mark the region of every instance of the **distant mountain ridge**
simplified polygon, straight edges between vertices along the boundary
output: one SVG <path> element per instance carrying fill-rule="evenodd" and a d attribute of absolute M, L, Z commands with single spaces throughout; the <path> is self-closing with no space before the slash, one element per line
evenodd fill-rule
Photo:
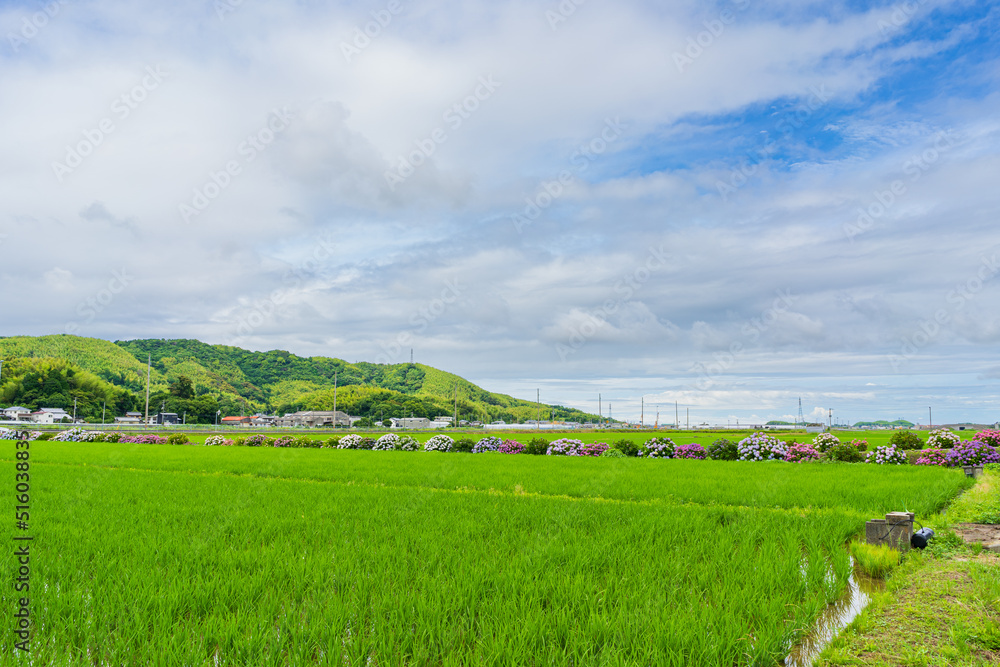
<path fill-rule="evenodd" d="M 187 339 L 173 340 L 144 339 L 115 342 L 67 335 L 0 337 L 0 358 L 6 359 L 0 379 L 0 402 L 7 404 L 34 403 L 24 407 L 71 407 L 75 397 L 80 416 L 100 417 L 103 406 L 112 401 L 116 410 L 136 409 L 145 402 L 147 359 L 151 359 L 150 386 L 150 411 L 187 412 L 190 421 L 211 422 L 220 414 L 247 414 L 258 411 L 284 413 L 301 409 L 328 410 L 333 409 L 335 381 L 337 409 L 377 421 L 387 417 L 453 415 L 457 404 L 459 419 L 515 422 L 534 419 L 540 408 L 535 403 L 490 392 L 458 376 L 423 364 L 399 364 L 351 363 L 330 357 L 303 357 L 279 350 L 259 352 Z M 569 421 L 590 421 L 599 418 L 578 410 L 542 404 L 541 415 Z M 179 382 L 182 376 L 191 383 Z"/>

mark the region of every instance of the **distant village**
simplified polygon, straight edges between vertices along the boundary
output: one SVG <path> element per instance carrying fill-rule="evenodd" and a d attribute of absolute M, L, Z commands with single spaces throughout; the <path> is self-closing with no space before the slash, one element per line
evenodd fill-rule
<path fill-rule="evenodd" d="M 646 428 L 661 429 L 679 429 L 681 425 L 673 423 L 639 424 L 618 422 L 596 423 L 541 421 L 530 420 L 524 423 L 507 423 L 500 421 L 485 424 L 479 421 L 454 420 L 452 416 L 438 416 L 433 419 L 419 417 L 389 418 L 381 422 L 369 422 L 363 425 L 399 430 L 443 429 L 457 426 L 490 430 L 533 430 L 624 429 Z M 217 425 L 226 427 L 263 428 L 357 428 L 365 418 L 348 415 L 341 411 L 300 411 L 282 416 L 261 414 L 249 416 L 219 416 Z M 86 423 L 60 408 L 43 408 L 33 411 L 16 405 L 2 410 L 4 424 L 35 424 L 44 425 Z M 132 425 L 185 426 L 185 416 L 176 413 L 160 412 L 150 415 L 147 422 L 142 412 L 127 412 L 124 416 L 114 417 L 108 425 L 127 426 Z M 726 425 L 729 430 L 804 430 L 817 433 L 827 430 L 829 426 L 821 424 L 769 424 L 738 423 Z M 958 431 L 1000 428 L 998 424 L 965 424 L 913 425 L 913 429 L 944 428 Z M 839 430 L 892 430 L 892 426 L 878 425 L 862 425 L 858 426 L 836 425 Z M 685 430 L 718 429 L 723 425 L 702 424 L 685 425 Z"/>
<path fill-rule="evenodd" d="M 351 428 L 364 419 L 339 411 L 300 411 L 282 416 L 261 414 L 249 416 L 221 416 L 217 425 L 235 427 L 262 428 L 274 427 L 287 428 Z M 34 411 L 16 405 L 3 410 L 4 422 L 43 424 L 83 423 L 61 408 L 44 408 Z M 383 428 L 400 429 L 436 429 L 456 426 L 453 416 L 439 416 L 432 419 L 419 417 L 391 418 L 375 423 Z M 147 422 L 142 412 L 127 412 L 124 416 L 114 417 L 112 425 L 150 425 L 171 426 L 184 425 L 184 416 L 176 413 L 161 412 L 150 415 Z M 510 428 L 526 427 L 535 428 L 564 428 L 596 427 L 598 424 L 581 424 L 577 422 L 530 422 L 526 424 L 509 424 L 499 421 L 484 426 Z M 483 422 L 461 420 L 456 424 L 461 427 L 484 427 Z"/>

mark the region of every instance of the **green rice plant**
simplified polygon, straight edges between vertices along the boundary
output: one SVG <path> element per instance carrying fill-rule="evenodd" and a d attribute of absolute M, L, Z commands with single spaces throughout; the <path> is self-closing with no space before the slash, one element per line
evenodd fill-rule
<path fill-rule="evenodd" d="M 35 510 L 45 521 L 32 548 L 33 664 L 339 665 L 344 664 L 589 664 L 724 665 L 775 664 L 828 602 L 845 589 L 842 543 L 858 529 L 860 517 L 835 510 L 798 511 L 682 505 L 670 507 L 608 500 L 495 494 L 484 491 L 369 486 L 297 480 L 292 465 L 310 450 L 271 448 L 247 451 L 270 454 L 271 477 L 142 470 L 35 462 L 32 469 Z M 593 461 L 611 478 L 635 460 Z M 13 571 L 13 549 L 0 552 L 0 569 Z M 165 448 L 161 451 L 214 452 L 221 448 Z M 10 618 L 15 600 L 6 594 L 1 608 Z M 494 466 L 519 457 L 486 457 Z M 385 452 L 344 452 L 388 459 Z M 8 521 L 0 533 L 9 542 L 13 528 Z M 453 466 L 457 457 L 429 457 Z"/>
<path fill-rule="evenodd" d="M 763 465 L 745 462 L 629 459 L 608 476 L 606 462 L 590 457 L 504 457 L 502 463 L 491 457 L 435 457 L 406 452 L 392 453 L 360 450 L 203 447 L 196 448 L 102 443 L 44 443 L 32 444 L 32 460 L 84 465 L 96 460 L 109 461 L 108 465 L 154 470 L 275 476 L 275 460 L 283 461 L 281 476 L 342 483 L 447 489 L 489 489 L 512 494 L 519 488 L 528 493 L 641 501 L 660 501 L 793 508 L 819 507 L 840 509 L 878 516 L 902 508 L 925 516 L 941 509 L 960 491 L 975 483 L 960 470 L 930 466 L 804 466 L 778 462 Z"/>
<path fill-rule="evenodd" d="M 856 566 L 861 572 L 873 578 L 884 579 L 901 563 L 901 552 L 886 545 L 873 545 L 853 540 L 850 545 L 850 551 Z"/>

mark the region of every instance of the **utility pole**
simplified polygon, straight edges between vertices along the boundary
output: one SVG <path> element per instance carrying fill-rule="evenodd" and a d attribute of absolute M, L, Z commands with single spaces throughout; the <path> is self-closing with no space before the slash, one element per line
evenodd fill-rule
<path fill-rule="evenodd" d="M 603 417 L 602 398 L 601 394 L 599 392 L 599 420 L 598 424 L 600 425 L 603 421 Z"/>
<path fill-rule="evenodd" d="M 686 408 L 686 430 L 690 429 L 689 408 Z"/>
<path fill-rule="evenodd" d="M 832 408 L 828 409 L 828 429 L 833 427 L 832 426 Z"/>
<path fill-rule="evenodd" d="M 74 397 L 73 419 L 73 421 L 74 425 L 76 423 L 77 407 L 77 399 L 78 398 Z"/>
<path fill-rule="evenodd" d="M 457 409 L 457 382 L 455 382 L 454 387 L 454 408 L 453 423 L 453 427 L 458 428 Z"/>
<path fill-rule="evenodd" d="M 644 397 L 642 397 L 641 400 L 641 411 L 640 422 L 640 426 L 644 426 Z"/>
<path fill-rule="evenodd" d="M 103 403 L 102 410 L 102 427 L 106 422 L 106 399 Z"/>
<path fill-rule="evenodd" d="M 144 428 L 148 428 L 149 424 L 149 403 L 150 385 L 151 363 L 151 354 L 148 355 L 147 368 L 147 382 L 146 391 L 145 414 L 145 419 Z"/>
<path fill-rule="evenodd" d="M 338 373 L 335 369 L 334 399 L 334 416 L 333 414 L 334 427 L 335 431 L 338 426 L 337 411 L 337 387 Z"/>
<path fill-rule="evenodd" d="M 679 416 L 678 403 L 675 399 L 675 428 L 679 429 Z"/>
<path fill-rule="evenodd" d="M 536 388 L 536 430 L 540 430 L 540 388 Z"/>
<path fill-rule="evenodd" d="M 932 410 L 930 406 L 928 407 L 929 415 L 929 429 L 933 429 Z"/>

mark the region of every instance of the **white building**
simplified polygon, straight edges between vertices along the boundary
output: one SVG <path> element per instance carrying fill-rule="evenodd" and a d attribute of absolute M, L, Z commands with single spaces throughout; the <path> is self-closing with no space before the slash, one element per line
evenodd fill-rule
<path fill-rule="evenodd" d="M 431 421 L 425 418 L 392 418 L 392 428 L 397 429 L 422 429 L 431 428 Z"/>
<path fill-rule="evenodd" d="M 62 409 L 56 408 L 43 408 L 29 415 L 34 423 L 48 424 L 60 423 L 63 419 L 72 420 L 72 416 Z"/>
<path fill-rule="evenodd" d="M 30 419 L 31 412 L 29 409 L 19 406 L 13 406 L 3 410 L 4 419 L 12 421 L 26 421 Z"/>
<path fill-rule="evenodd" d="M 335 412 L 331 411 L 302 411 L 285 415 L 277 420 L 277 426 L 288 427 L 327 427 L 340 426 L 349 427 L 351 418 L 345 413 L 339 410 Z"/>

